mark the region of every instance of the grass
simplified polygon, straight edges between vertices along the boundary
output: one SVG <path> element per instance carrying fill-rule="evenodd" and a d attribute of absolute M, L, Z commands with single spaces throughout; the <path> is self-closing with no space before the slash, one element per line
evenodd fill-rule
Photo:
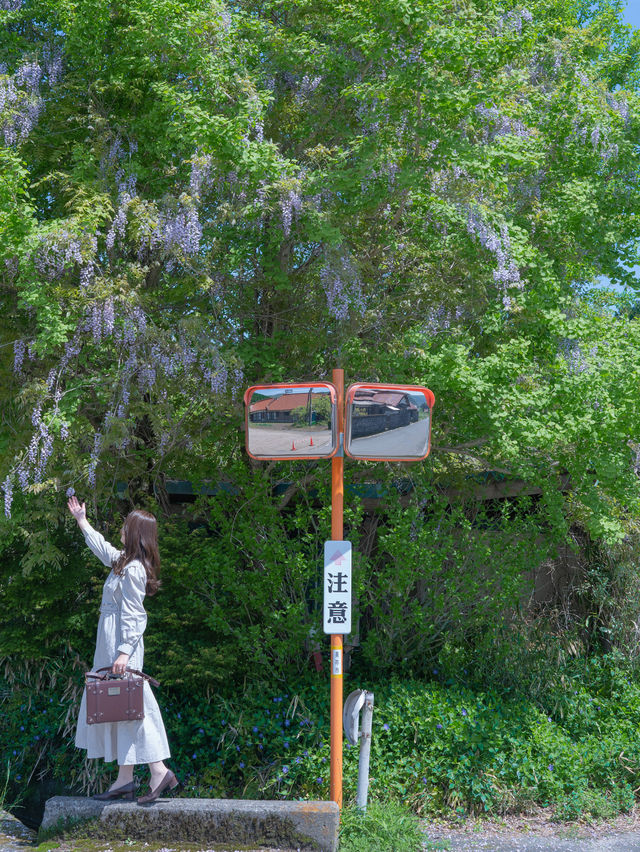
<path fill-rule="evenodd" d="M 10 775 L 10 764 L 8 761 L 6 774 L 3 786 L 0 790 L 0 811 L 6 810 L 6 801 L 7 791 Z"/>
<path fill-rule="evenodd" d="M 346 807 L 342 810 L 339 848 L 340 852 L 421 852 L 425 847 L 425 842 L 418 819 L 406 806 L 396 802 L 382 802 L 372 801 L 364 813 L 354 806 Z M 432 846 L 433 849 L 445 849 L 447 846 Z"/>

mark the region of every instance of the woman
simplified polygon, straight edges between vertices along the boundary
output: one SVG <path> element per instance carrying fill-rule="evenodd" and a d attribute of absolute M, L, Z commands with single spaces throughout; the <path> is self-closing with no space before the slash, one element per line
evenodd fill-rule
<path fill-rule="evenodd" d="M 142 670 L 144 653 L 143 634 L 148 619 L 142 603 L 146 594 L 155 594 L 159 586 L 159 561 L 156 518 L 145 510 L 135 510 L 127 516 L 120 535 L 124 550 L 119 551 L 106 541 L 87 521 L 85 504 L 72 495 L 68 502 L 69 510 L 76 520 L 90 549 L 111 570 L 104 584 L 93 664 L 93 671 L 109 666 L 114 674 L 123 674 L 127 668 Z M 123 797 L 133 801 L 135 788 L 133 773 L 135 764 L 147 763 L 151 772 L 150 793 L 137 799 L 139 804 L 153 802 L 164 790 L 177 788 L 179 782 L 173 772 L 167 769 L 163 761 L 171 756 L 159 707 L 148 682 L 143 682 L 144 720 L 109 722 L 88 725 L 86 719 L 86 689 L 82 697 L 75 741 L 77 747 L 86 749 L 88 758 L 102 758 L 107 762 L 117 759 L 119 770 L 117 778 L 108 790 L 92 797 L 101 801 Z"/>

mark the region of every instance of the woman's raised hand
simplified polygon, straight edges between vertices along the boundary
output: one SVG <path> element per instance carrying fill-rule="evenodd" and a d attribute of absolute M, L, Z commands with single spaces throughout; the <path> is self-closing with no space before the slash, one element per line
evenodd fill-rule
<path fill-rule="evenodd" d="M 73 516 L 79 524 L 83 521 L 86 521 L 86 508 L 85 503 L 80 504 L 75 494 L 68 499 L 68 508 Z"/>

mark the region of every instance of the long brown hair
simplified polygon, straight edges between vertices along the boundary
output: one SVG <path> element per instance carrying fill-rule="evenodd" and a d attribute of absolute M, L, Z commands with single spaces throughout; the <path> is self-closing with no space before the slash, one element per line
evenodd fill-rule
<path fill-rule="evenodd" d="M 121 575 L 125 566 L 133 560 L 138 560 L 144 565 L 147 577 L 146 594 L 150 596 L 155 594 L 160 586 L 159 574 L 160 570 L 160 560 L 158 546 L 157 523 L 154 515 L 142 509 L 136 509 L 128 514 L 123 525 L 124 546 L 120 555 L 113 564 L 113 572 Z"/>

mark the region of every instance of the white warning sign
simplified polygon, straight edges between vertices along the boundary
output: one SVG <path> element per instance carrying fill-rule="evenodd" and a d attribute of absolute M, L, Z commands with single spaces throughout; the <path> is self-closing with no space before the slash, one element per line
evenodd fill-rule
<path fill-rule="evenodd" d="M 323 598 L 324 604 L 323 631 L 328 634 L 347 634 L 351 632 L 352 590 L 352 572 L 351 543 L 347 541 L 326 541 L 324 549 L 324 590 Z"/>

